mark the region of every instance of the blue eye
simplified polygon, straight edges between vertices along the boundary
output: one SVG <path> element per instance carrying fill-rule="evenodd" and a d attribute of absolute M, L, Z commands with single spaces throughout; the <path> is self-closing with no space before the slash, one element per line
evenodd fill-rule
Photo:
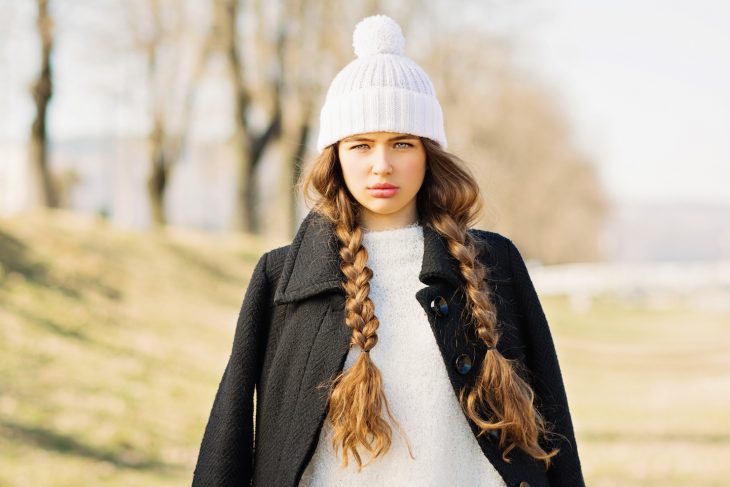
<path fill-rule="evenodd" d="M 396 146 L 402 146 L 398 148 L 406 148 L 413 147 L 413 144 L 405 142 L 396 142 Z M 369 145 L 365 143 L 361 144 L 360 144 L 350 147 L 350 150 L 358 150 L 361 148 L 369 148 Z"/>

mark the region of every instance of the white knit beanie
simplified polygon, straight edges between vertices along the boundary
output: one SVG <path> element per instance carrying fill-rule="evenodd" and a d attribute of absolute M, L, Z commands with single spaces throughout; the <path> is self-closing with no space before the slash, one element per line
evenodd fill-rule
<path fill-rule="evenodd" d="M 376 15 L 365 18 L 356 25 L 353 35 L 353 46 L 357 58 L 344 67 L 334 78 L 329 88 L 321 111 L 317 150 L 321 152 L 326 147 L 350 135 L 379 131 L 405 133 L 429 138 L 439 143 L 443 149 L 447 149 L 442 110 L 429 77 L 416 63 L 404 54 L 405 41 L 400 27 L 390 16 Z"/>

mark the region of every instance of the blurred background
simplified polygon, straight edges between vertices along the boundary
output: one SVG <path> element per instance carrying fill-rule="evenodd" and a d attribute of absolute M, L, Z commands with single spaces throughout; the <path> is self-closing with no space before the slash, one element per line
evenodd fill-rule
<path fill-rule="evenodd" d="M 407 53 L 430 74 L 444 109 L 449 150 L 467 162 L 482 186 L 486 210 L 477 226 L 510 236 L 526 258 L 554 334 L 571 406 L 586 480 L 590 486 L 726 485 L 730 472 L 730 211 L 730 4 L 719 0 L 636 1 L 520 0 L 378 0 L 351 2 L 296 0 L 1 0 L 0 5 L 0 485 L 189 485 L 203 431 L 230 348 L 238 310 L 254 264 L 263 251 L 288 243 L 307 210 L 293 187 L 303 167 L 314 158 L 319 111 L 330 80 L 352 58 L 352 28 L 367 14 L 386 13 L 402 24 Z"/>

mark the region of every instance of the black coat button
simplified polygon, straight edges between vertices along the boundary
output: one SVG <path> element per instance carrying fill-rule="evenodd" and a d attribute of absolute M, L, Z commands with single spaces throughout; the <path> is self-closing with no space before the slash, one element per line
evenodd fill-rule
<path fill-rule="evenodd" d="M 438 296 L 432 300 L 430 304 L 431 311 L 438 317 L 446 316 L 448 313 L 448 304 L 442 296 Z"/>
<path fill-rule="evenodd" d="M 521 483 L 520 481 L 519 487 L 530 487 L 530 484 L 528 482 L 522 481 Z"/>
<path fill-rule="evenodd" d="M 461 354 L 456 358 L 455 365 L 457 370 L 460 374 L 465 375 L 469 373 L 472 367 L 472 360 L 470 356 L 465 354 Z"/>

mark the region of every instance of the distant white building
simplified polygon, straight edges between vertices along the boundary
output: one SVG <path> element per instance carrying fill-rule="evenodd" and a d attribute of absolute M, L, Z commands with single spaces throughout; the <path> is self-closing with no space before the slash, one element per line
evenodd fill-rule
<path fill-rule="evenodd" d="M 730 259 L 721 261 L 675 262 L 656 263 L 650 262 L 627 262 L 581 263 L 545 266 L 529 266 L 529 272 L 539 295 L 561 295 L 569 297 L 573 310 L 587 310 L 595 297 L 602 295 L 613 295 L 639 304 L 664 308 L 681 303 L 690 304 L 706 309 L 711 309 L 724 312 L 730 312 Z"/>

